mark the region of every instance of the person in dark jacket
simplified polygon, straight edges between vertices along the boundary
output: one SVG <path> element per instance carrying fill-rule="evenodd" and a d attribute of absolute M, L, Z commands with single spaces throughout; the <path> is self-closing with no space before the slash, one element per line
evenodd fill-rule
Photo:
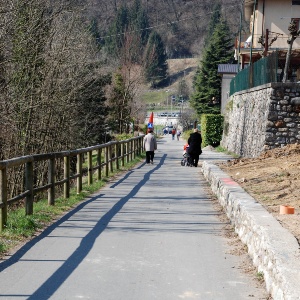
<path fill-rule="evenodd" d="M 190 136 L 188 140 L 189 148 L 189 155 L 191 156 L 193 163 L 193 164 L 196 168 L 198 166 L 199 156 L 202 152 L 201 148 L 202 140 L 201 134 L 199 133 L 197 128 L 195 128 L 194 131 L 194 133 L 190 134 Z"/>

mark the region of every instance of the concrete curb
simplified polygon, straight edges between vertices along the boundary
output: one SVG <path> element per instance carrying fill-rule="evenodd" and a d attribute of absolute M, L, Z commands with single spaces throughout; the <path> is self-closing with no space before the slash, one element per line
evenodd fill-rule
<path fill-rule="evenodd" d="M 290 232 L 282 227 L 278 221 L 260 204 L 252 197 L 248 194 L 224 172 L 218 167 L 210 162 L 204 161 L 202 165 L 202 171 L 204 176 L 211 186 L 212 191 L 217 197 L 225 212 L 235 228 L 236 232 L 242 241 L 247 245 L 249 253 L 253 260 L 254 265 L 257 267 L 259 272 L 263 272 L 267 290 L 275 300 L 293 300 L 300 299 L 300 254 L 298 242 Z"/>

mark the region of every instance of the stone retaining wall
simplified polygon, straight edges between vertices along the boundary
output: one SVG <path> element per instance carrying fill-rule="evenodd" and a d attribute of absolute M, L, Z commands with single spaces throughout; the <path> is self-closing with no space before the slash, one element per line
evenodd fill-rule
<path fill-rule="evenodd" d="M 260 155 L 262 151 L 291 144 L 300 142 L 300 84 L 294 83 L 272 83 L 234 94 L 230 99 L 226 107 L 223 137 L 221 143 L 222 146 L 232 152 L 245 157 L 255 157 Z"/>
<path fill-rule="evenodd" d="M 212 190 L 217 197 L 224 210 L 234 227 L 241 240 L 247 245 L 249 253 L 253 260 L 254 265 L 257 267 L 259 272 L 263 272 L 267 290 L 272 296 L 274 300 L 293 300 L 300 299 L 300 256 L 298 243 L 294 236 L 280 225 L 279 222 L 225 173 L 212 163 L 204 161 L 202 167 L 203 174 L 210 184 Z"/>

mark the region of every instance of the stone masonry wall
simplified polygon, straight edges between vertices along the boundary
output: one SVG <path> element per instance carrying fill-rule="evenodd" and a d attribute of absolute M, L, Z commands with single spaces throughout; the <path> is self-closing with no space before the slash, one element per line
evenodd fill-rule
<path fill-rule="evenodd" d="M 228 103 L 225 114 L 224 129 L 221 145 L 228 150 L 244 157 L 255 157 L 260 155 L 260 153 L 266 150 L 287 145 L 287 144 L 300 143 L 300 84 L 294 83 L 272 83 L 234 94 Z"/>
<path fill-rule="evenodd" d="M 247 245 L 248 252 L 252 258 L 254 264 L 263 275 L 267 291 L 272 295 L 272 299 L 277 300 L 300 300 L 300 274 L 299 245 L 296 239 L 287 229 L 283 228 L 277 220 L 259 203 L 242 189 L 242 188 L 217 166 L 205 160 L 202 165 L 202 171 L 206 179 L 209 183 L 214 194 L 216 195 L 226 214 L 235 228 L 235 232 L 239 235 L 241 241 Z"/>

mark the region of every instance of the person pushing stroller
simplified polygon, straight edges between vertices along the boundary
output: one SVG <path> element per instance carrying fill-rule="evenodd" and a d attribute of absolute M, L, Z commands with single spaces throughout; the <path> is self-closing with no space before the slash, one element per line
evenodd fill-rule
<path fill-rule="evenodd" d="M 200 133 L 197 128 L 195 128 L 193 133 L 190 136 L 188 140 L 189 148 L 188 152 L 191 157 L 192 163 L 192 165 L 196 167 L 198 166 L 199 156 L 202 152 L 201 147 L 202 141 L 202 137 Z"/>

